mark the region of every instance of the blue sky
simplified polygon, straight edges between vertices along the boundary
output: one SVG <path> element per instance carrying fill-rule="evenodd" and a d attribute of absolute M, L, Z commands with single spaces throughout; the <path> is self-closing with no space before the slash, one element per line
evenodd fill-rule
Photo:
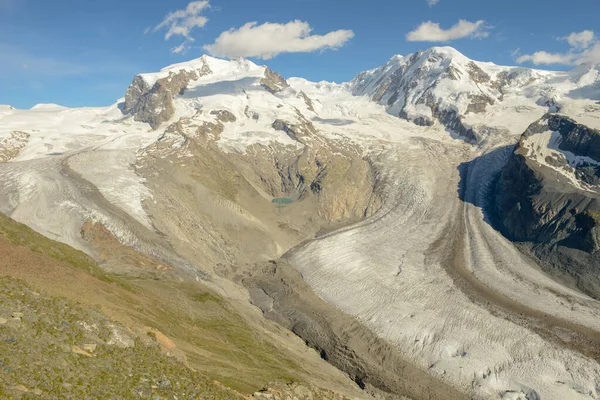
<path fill-rule="evenodd" d="M 472 59 L 511 65 L 521 62 L 525 66 L 553 69 L 567 69 L 582 61 L 600 62 L 600 49 L 595 32 L 599 32 L 600 0 L 505 0 L 501 1 L 457 0 L 417 0 L 212 0 L 207 4 L 196 0 L 196 8 L 187 7 L 191 0 L 0 0 L 0 104 L 10 104 L 19 108 L 28 108 L 38 103 L 55 103 L 71 106 L 97 106 L 110 104 L 122 96 L 135 73 L 156 71 L 167 65 L 198 57 L 208 51 L 218 55 L 245 55 L 257 63 L 266 64 L 286 77 L 299 76 L 312 80 L 347 81 L 363 70 L 380 66 L 395 54 L 405 54 L 436 45 L 451 45 Z M 187 50 L 178 54 L 172 51 L 179 46 Z M 233 28 L 237 30 L 226 37 L 221 34 Z M 250 21 L 257 24 L 239 29 Z M 173 34 L 166 40 L 165 36 L 171 30 Z"/>

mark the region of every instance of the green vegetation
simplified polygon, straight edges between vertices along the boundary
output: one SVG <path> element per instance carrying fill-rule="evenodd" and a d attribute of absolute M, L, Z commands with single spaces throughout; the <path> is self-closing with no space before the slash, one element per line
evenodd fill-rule
<path fill-rule="evenodd" d="M 216 295 L 209 292 L 206 292 L 202 293 L 197 293 L 192 295 L 191 298 L 195 301 L 201 303 L 209 302 L 213 302 L 218 304 L 222 304 L 223 303 L 221 298 Z"/>
<path fill-rule="evenodd" d="M 84 308 L 64 299 L 47 296 L 33 292 L 26 284 L 13 278 L 3 277 L 0 281 L 0 319 L 0 353 L 0 397 L 29 399 L 74 398 L 80 399 L 93 398 L 151 399 L 182 398 L 243 399 L 240 395 L 215 383 L 208 377 L 187 367 L 173 358 L 166 356 L 157 342 L 148 337 L 131 339 L 128 348 L 114 342 L 115 330 L 129 334 L 125 328 L 118 325 L 99 312 Z M 78 354 L 74 349 L 87 349 Z"/>
<path fill-rule="evenodd" d="M 585 215 L 589 217 L 594 221 L 595 225 L 600 225 L 600 211 L 587 211 L 586 210 Z"/>
<path fill-rule="evenodd" d="M 245 394 L 251 394 L 274 382 L 303 382 L 302 376 L 311 375 L 297 363 L 293 354 L 268 335 L 265 331 L 254 328 L 224 299 L 201 283 L 170 280 L 141 279 L 124 282 L 121 278 L 103 271 L 87 255 L 68 246 L 51 240 L 0 214 L 0 238 L 7 238 L 12 245 L 22 247 L 44 257 L 32 259 L 47 268 L 83 270 L 86 274 L 74 274 L 69 284 L 99 295 L 82 296 L 68 290 L 57 294 L 82 302 L 76 304 L 61 298 L 36 295 L 22 283 L 8 277 L 0 278 L 0 317 L 10 320 L 12 312 L 27 310 L 18 331 L 0 324 L 0 365 L 0 399 L 18 395 L 6 389 L 20 384 L 31 390 L 36 389 L 63 398 L 148 398 L 149 389 L 162 396 L 161 391 L 155 388 L 165 375 L 174 388 L 177 381 L 182 385 L 179 398 L 191 398 L 193 393 L 202 392 L 202 398 L 237 398 L 207 395 L 214 389 L 208 382 L 215 380 Z M 118 321 L 126 321 L 128 327 L 149 327 L 158 330 L 176 343 L 178 352 L 186 357 L 191 370 L 161 353 L 158 347 L 139 343 L 151 337 L 146 334 L 136 335 L 136 346 L 123 349 L 105 344 L 113 333 L 107 328 L 112 322 L 100 310 Z M 81 346 L 92 343 L 99 344 L 92 358 L 72 353 L 70 346 Z M 11 275 L 11 267 L 27 280 L 28 269 L 7 262 L 2 275 Z M 79 321 L 99 327 L 91 339 Z M 50 273 L 44 287 L 62 286 L 63 281 L 54 282 Z M 107 291 L 106 283 L 119 285 Z M 101 281 L 86 279 L 88 273 Z M 142 390 L 142 397 L 132 393 Z M 23 393 L 24 399 L 33 394 Z"/>
<path fill-rule="evenodd" d="M 13 245 L 24 247 L 32 251 L 49 257 L 57 261 L 66 263 L 75 268 L 83 270 L 96 278 L 108 283 L 114 283 L 132 292 L 133 288 L 125 281 L 103 271 L 88 255 L 65 244 L 50 239 L 36 232 L 27 226 L 13 220 L 0 212 L 0 235 L 9 240 Z"/>
<path fill-rule="evenodd" d="M 199 284 L 158 281 L 141 281 L 135 283 L 139 293 L 155 293 L 160 300 L 160 304 L 152 304 L 147 312 L 135 316 L 142 324 L 155 327 L 178 343 L 185 343 L 185 351 L 189 364 L 207 376 L 243 393 L 249 394 L 261 389 L 270 382 L 302 382 L 303 369 L 296 363 L 287 351 L 276 346 L 268 336 L 255 330 L 219 296 L 212 292 L 207 291 L 199 292 Z M 176 285 L 176 292 L 169 286 Z"/>

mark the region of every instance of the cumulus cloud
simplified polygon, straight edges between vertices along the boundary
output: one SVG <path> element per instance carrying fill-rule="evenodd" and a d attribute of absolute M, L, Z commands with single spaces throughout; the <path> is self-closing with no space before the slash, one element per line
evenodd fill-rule
<path fill-rule="evenodd" d="M 172 48 L 171 51 L 172 53 L 177 54 L 185 54 L 190 47 L 187 41 L 177 46 Z"/>
<path fill-rule="evenodd" d="M 460 21 L 449 29 L 444 29 L 440 27 L 439 23 L 435 23 L 431 21 L 421 23 L 415 30 L 410 32 L 406 35 L 406 40 L 414 42 L 418 41 L 437 42 L 446 42 L 468 37 L 473 38 L 483 38 L 489 36 L 488 28 L 483 20 L 472 22 L 464 20 L 458 20 Z"/>
<path fill-rule="evenodd" d="M 521 63 L 530 62 L 536 65 L 547 65 L 551 64 L 572 65 L 578 65 L 584 63 L 596 64 L 600 62 L 600 44 L 593 31 L 587 30 L 580 32 L 574 32 L 565 37 L 557 38 L 560 40 L 564 40 L 568 42 L 570 46 L 569 51 L 562 53 L 550 53 L 546 51 L 538 51 L 531 54 L 520 55 L 516 60 L 517 63 Z"/>
<path fill-rule="evenodd" d="M 572 54 L 555 53 L 551 53 L 544 51 L 539 51 L 532 54 L 528 54 L 519 56 L 516 60 L 519 63 L 531 62 L 536 65 L 545 64 L 572 64 L 574 57 Z"/>
<path fill-rule="evenodd" d="M 597 42 L 593 45 L 594 46 L 583 52 L 582 52 L 578 58 L 578 63 L 596 64 L 600 64 L 600 42 Z"/>
<path fill-rule="evenodd" d="M 426 0 L 426 1 L 430 8 L 431 7 L 435 5 L 440 1 L 438 0 Z"/>
<path fill-rule="evenodd" d="M 572 47 L 582 49 L 586 49 L 590 47 L 596 40 L 594 32 L 590 30 L 585 30 L 581 32 L 574 32 L 569 35 L 560 39 L 566 40 Z"/>
<path fill-rule="evenodd" d="M 231 58 L 244 57 L 253 57 L 263 59 L 270 59 L 282 53 L 309 52 L 320 50 L 340 48 L 350 40 L 355 34 L 350 30 L 339 30 L 330 32 L 324 35 L 311 34 L 312 29 L 307 22 L 296 20 L 285 24 L 275 23 L 266 23 L 259 25 L 255 22 L 250 22 L 237 29 L 233 28 L 222 33 L 213 44 L 205 45 L 204 49 L 214 56 Z"/>
<path fill-rule="evenodd" d="M 168 40 L 174 36 L 181 36 L 186 39 L 181 45 L 177 46 L 172 49 L 172 53 L 182 53 L 188 50 L 192 41 L 195 39 L 190 35 L 192 30 L 196 28 L 201 28 L 205 26 L 209 19 L 201 13 L 210 7 L 209 0 L 202 0 L 200 1 L 193 1 L 189 3 L 185 9 L 178 10 L 168 13 L 162 21 L 150 30 L 156 32 L 162 30 L 166 30 L 165 36 L 165 40 Z M 146 29 L 145 33 L 149 33 L 150 29 Z"/>

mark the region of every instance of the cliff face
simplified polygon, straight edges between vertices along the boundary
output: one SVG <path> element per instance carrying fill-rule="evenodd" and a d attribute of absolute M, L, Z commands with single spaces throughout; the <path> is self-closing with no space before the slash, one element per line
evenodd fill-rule
<path fill-rule="evenodd" d="M 559 146 L 560 149 L 571 152 L 577 155 L 590 158 L 600 163 L 600 131 L 588 127 L 577 123 L 571 119 L 557 115 L 548 116 L 548 125 L 551 130 L 560 133 L 562 140 Z"/>
<path fill-rule="evenodd" d="M 190 82 L 208 74 L 213 73 L 206 63 L 203 68 L 195 71 L 186 71 L 170 72 L 168 76 L 157 80 L 152 87 L 141 76 L 137 75 L 127 90 L 122 110 L 124 114 L 132 114 L 135 120 L 148 123 L 153 129 L 157 129 L 162 123 L 167 121 L 174 115 L 175 109 L 173 103 L 173 99 L 177 96 L 182 94 L 188 86 Z"/>
<path fill-rule="evenodd" d="M 502 171 L 496 186 L 495 201 L 495 213 L 499 228 L 506 237 L 514 241 L 531 243 L 536 254 L 545 261 L 575 277 L 579 286 L 587 289 L 588 293 L 598 296 L 600 291 L 588 287 L 597 285 L 600 262 L 600 195 L 595 187 L 579 172 L 583 165 L 594 170 L 598 167 L 592 162 L 597 155 L 598 132 L 561 115 L 548 115 L 529 127 L 522 136 L 507 164 Z M 540 138 L 544 135 L 554 135 L 547 144 L 548 148 L 554 148 L 557 152 L 548 155 Z M 567 155 L 561 158 L 560 151 Z"/>

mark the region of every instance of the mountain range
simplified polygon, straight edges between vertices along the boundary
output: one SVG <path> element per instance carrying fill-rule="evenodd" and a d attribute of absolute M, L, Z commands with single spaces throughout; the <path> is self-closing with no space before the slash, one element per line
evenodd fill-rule
<path fill-rule="evenodd" d="M 135 76 L 124 97 L 106 108 L 70 108 L 44 103 L 25 111 L 0 105 L 0 211 L 9 217 L 3 225 L 21 223 L 47 238 L 88 255 L 110 278 L 133 285 L 139 296 L 153 299 L 162 290 L 171 309 L 203 307 L 178 298 L 196 284 L 211 295 L 225 312 L 242 319 L 260 342 L 275 342 L 262 359 L 254 353 L 248 355 L 258 370 L 285 353 L 280 369 L 293 377 L 266 373 L 257 378 L 271 395 L 291 381 L 316 399 L 335 395 L 367 398 L 600 399 L 600 65 L 582 65 L 565 73 L 504 66 L 471 60 L 451 47 L 436 47 L 405 56 L 396 55 L 379 68 L 359 73 L 352 81 L 340 84 L 288 78 L 245 59 L 223 60 L 207 56 Z M 219 354 L 219 373 L 211 375 L 210 360 L 217 347 L 200 346 L 179 327 L 168 332 L 186 357 L 185 365 L 219 381 L 235 376 L 235 368 Z M 164 331 L 159 318 L 147 322 L 138 314 L 104 312 L 135 330 L 147 325 Z M 260 390 L 244 375 L 233 387 L 241 397 Z M 35 286 L 41 282 L 21 272 L 19 277 Z M 15 275 L 20 266 L 13 264 L 2 275 Z M 114 297 L 107 308 L 124 307 Z M 154 299 L 149 313 L 159 315 Z"/>

